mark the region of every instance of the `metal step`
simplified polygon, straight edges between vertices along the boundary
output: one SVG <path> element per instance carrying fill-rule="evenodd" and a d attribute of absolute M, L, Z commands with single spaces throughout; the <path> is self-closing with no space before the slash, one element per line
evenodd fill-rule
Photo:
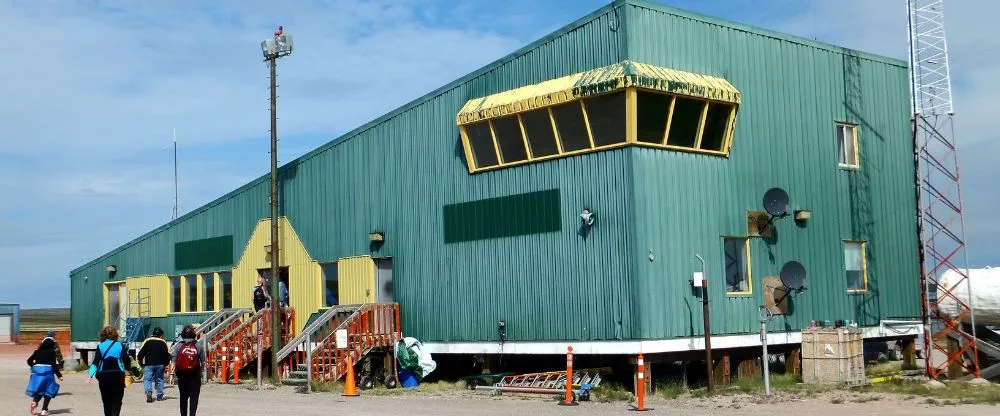
<path fill-rule="evenodd" d="M 290 371 L 288 374 L 290 379 L 291 378 L 304 378 L 308 377 L 308 372 L 306 371 Z"/>
<path fill-rule="evenodd" d="M 303 386 L 307 384 L 308 382 L 309 381 L 304 378 L 286 378 L 281 380 L 282 384 L 286 385 L 297 386 Z"/>

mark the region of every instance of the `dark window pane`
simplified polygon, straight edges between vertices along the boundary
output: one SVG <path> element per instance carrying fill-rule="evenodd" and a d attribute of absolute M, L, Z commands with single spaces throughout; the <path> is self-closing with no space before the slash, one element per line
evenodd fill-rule
<path fill-rule="evenodd" d="M 498 163 L 488 122 L 484 121 L 465 125 L 465 128 L 471 148 L 474 160 L 474 165 L 481 168 L 484 167 L 496 166 Z"/>
<path fill-rule="evenodd" d="M 231 272 L 220 272 L 219 275 L 222 292 L 220 295 L 222 299 L 223 308 L 232 308 L 232 277 Z"/>
<path fill-rule="evenodd" d="M 503 162 L 508 163 L 526 160 L 527 155 L 518 121 L 517 116 L 508 116 L 491 121 Z"/>
<path fill-rule="evenodd" d="M 585 99 L 584 103 L 595 146 L 597 147 L 626 142 L 625 101 L 625 93 L 622 91 L 615 93 L 602 95 Z"/>
<path fill-rule="evenodd" d="M 181 281 L 179 276 L 172 276 L 170 280 L 172 291 L 172 307 L 171 312 L 181 312 L 182 307 L 181 298 L 182 290 L 181 285 Z"/>
<path fill-rule="evenodd" d="M 639 91 L 637 94 L 637 140 L 641 142 L 662 144 L 665 132 L 671 97 L 666 95 Z"/>
<path fill-rule="evenodd" d="M 214 274 L 205 274 L 202 281 L 203 288 L 204 310 L 207 311 L 215 311 L 215 295 Z"/>
<path fill-rule="evenodd" d="M 338 267 L 337 263 L 333 263 L 329 264 L 322 265 L 322 270 L 324 277 L 324 304 L 328 307 L 337 305 L 339 297 L 338 284 Z"/>
<path fill-rule="evenodd" d="M 749 292 L 749 286 L 747 276 L 746 240 L 742 239 L 724 239 L 724 246 L 726 292 Z"/>
<path fill-rule="evenodd" d="M 187 305 L 188 307 L 187 312 L 193 312 L 198 311 L 197 296 L 198 298 L 197 281 L 197 276 L 186 276 L 187 290 L 188 299 Z"/>
<path fill-rule="evenodd" d="M 704 150 L 722 151 L 728 127 L 732 106 L 727 104 L 711 103 L 709 105 L 701 141 L 700 148 Z"/>
<path fill-rule="evenodd" d="M 521 115 L 522 122 L 533 157 L 542 157 L 558 154 L 558 149 L 547 109 L 540 109 L 527 112 Z"/>
<path fill-rule="evenodd" d="M 586 126 L 584 121 L 582 109 L 579 102 L 571 102 L 564 104 L 552 107 L 553 116 L 556 123 L 560 140 L 564 151 L 569 152 L 591 148 Z"/>
<path fill-rule="evenodd" d="M 685 98 L 677 97 L 675 102 L 669 135 L 667 144 L 675 146 L 688 147 L 694 147 L 696 140 L 702 111 L 704 107 L 705 102 Z"/>

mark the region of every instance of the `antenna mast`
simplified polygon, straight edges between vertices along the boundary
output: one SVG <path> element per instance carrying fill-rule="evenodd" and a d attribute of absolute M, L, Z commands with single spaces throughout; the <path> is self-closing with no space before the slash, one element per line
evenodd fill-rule
<path fill-rule="evenodd" d="M 937 379 L 950 369 L 964 368 L 972 377 L 979 377 L 978 350 L 975 331 L 975 320 L 969 278 L 958 158 L 954 129 L 954 114 L 943 13 L 943 0 L 908 0 L 909 55 L 913 119 L 914 161 L 916 169 L 917 223 L 920 242 L 922 308 L 925 327 L 924 342 L 927 376 Z M 941 301 L 955 301 L 959 310 L 955 317 L 942 314 L 938 307 Z M 958 279 L 943 285 L 940 279 L 947 270 Z M 968 303 L 956 295 L 969 294 Z M 968 327 L 963 327 L 963 321 L 969 321 Z"/>
<path fill-rule="evenodd" d="M 177 148 L 176 128 L 173 128 L 173 141 L 174 163 L 174 171 L 175 203 L 173 209 L 172 220 L 177 219 L 179 215 L 179 201 L 178 178 Z"/>

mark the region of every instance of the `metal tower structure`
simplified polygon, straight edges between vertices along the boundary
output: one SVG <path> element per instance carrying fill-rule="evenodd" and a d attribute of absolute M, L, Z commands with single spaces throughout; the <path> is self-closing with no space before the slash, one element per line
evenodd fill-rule
<path fill-rule="evenodd" d="M 915 153 L 918 230 L 920 236 L 921 288 L 925 328 L 924 341 L 927 376 L 936 379 L 948 372 L 949 368 L 963 367 L 971 375 L 979 377 L 978 353 L 973 305 L 960 299 L 955 293 L 970 293 L 959 167 L 954 129 L 954 114 L 943 12 L 943 0 L 908 0 L 909 55 Z M 937 308 L 943 300 L 954 300 L 960 310 L 956 316 L 945 316 Z M 950 271 L 960 277 L 943 285 L 940 280 L 943 272 Z M 970 321 L 969 332 L 962 325 L 962 321 Z"/>

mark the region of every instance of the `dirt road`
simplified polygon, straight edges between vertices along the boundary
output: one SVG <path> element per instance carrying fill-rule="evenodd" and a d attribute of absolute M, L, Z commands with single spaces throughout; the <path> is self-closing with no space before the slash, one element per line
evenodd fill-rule
<path fill-rule="evenodd" d="M 348 414 L 353 415 L 510 415 L 538 414 L 553 415 L 631 415 L 625 403 L 605 403 L 585 402 L 576 407 L 560 407 L 546 397 L 522 396 L 489 397 L 486 393 L 461 391 L 434 396 L 413 392 L 399 395 L 383 396 L 364 395 L 356 398 L 346 398 L 330 393 L 302 394 L 289 387 L 259 392 L 241 386 L 227 386 L 213 384 L 203 387 L 200 415 L 219 415 L 260 416 L 277 414 L 304 415 Z M 671 400 L 650 399 L 647 406 L 656 409 L 645 414 L 772 416 L 883 415 L 904 414 L 908 416 L 931 415 L 967 416 L 1000 413 L 1000 407 L 965 405 L 945 406 L 926 404 L 922 398 L 865 395 L 837 392 L 810 398 L 799 398 L 784 395 L 767 401 L 753 396 L 731 396 L 706 399 L 688 398 Z M 29 371 L 23 357 L 1 345 L 0 371 L 0 416 L 28 414 L 29 399 L 23 394 Z M 97 387 L 86 383 L 86 375 L 71 373 L 66 375 L 60 394 L 50 405 L 51 414 L 102 415 Z M 166 393 L 168 400 L 151 404 L 145 403 L 142 385 L 134 384 L 126 390 L 123 413 L 132 414 L 141 412 L 152 415 L 178 414 L 177 392 L 171 386 Z"/>

